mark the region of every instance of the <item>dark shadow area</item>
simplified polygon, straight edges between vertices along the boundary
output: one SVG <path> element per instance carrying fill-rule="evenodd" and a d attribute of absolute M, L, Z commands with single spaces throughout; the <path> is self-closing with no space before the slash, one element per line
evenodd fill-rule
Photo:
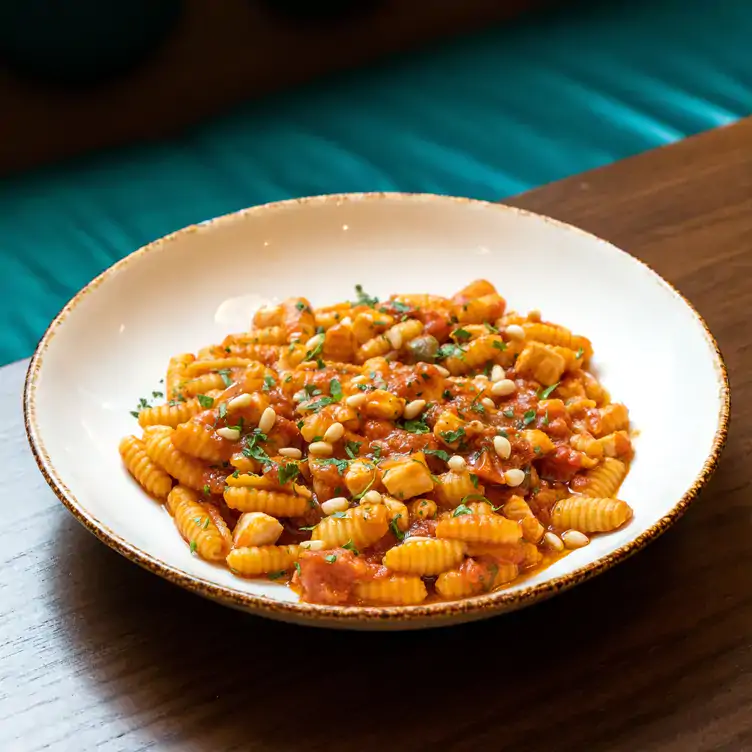
<path fill-rule="evenodd" d="M 103 689 L 102 702 L 114 704 L 151 738 L 195 750 L 273 749 L 277 750 L 430 749 L 617 749 L 620 731 L 635 724 L 644 726 L 644 743 L 650 742 L 651 721 L 673 714 L 693 723 L 707 722 L 706 697 L 699 695 L 690 677 L 723 649 L 729 662 L 728 635 L 739 634 L 739 650 L 752 624 L 752 611 L 736 608 L 752 599 L 752 568 L 749 560 L 725 559 L 717 548 L 711 565 L 700 518 L 711 519 L 723 536 L 749 536 L 750 518 L 747 507 L 715 512 L 707 495 L 676 528 L 635 558 L 567 594 L 524 611 L 460 627 L 402 633 L 358 633 L 304 628 L 248 616 L 203 600 L 141 570 L 108 550 L 66 516 L 61 524 L 58 575 L 53 588 L 62 632 L 87 663 L 86 681 Z M 727 666 L 719 664 L 714 670 L 720 681 Z M 694 610 L 685 608 L 688 596 L 697 600 Z"/>

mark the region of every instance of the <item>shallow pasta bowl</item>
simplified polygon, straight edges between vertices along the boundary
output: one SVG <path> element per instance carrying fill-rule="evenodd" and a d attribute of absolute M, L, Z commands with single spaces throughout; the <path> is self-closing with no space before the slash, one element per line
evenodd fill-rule
<path fill-rule="evenodd" d="M 721 355 L 706 325 L 686 300 L 647 266 L 601 239 L 551 219 L 500 205 L 432 195 L 356 194 L 316 197 L 259 206 L 182 230 L 146 246 L 110 268 L 79 292 L 52 322 L 34 354 L 27 377 L 24 400 L 27 434 L 41 472 L 62 502 L 87 529 L 128 559 L 186 589 L 252 613 L 315 625 L 375 629 L 438 626 L 476 619 L 520 608 L 591 578 L 641 549 L 678 519 L 712 474 L 726 438 L 729 404 L 728 380 Z M 164 510 L 141 492 L 122 467 L 117 449 L 120 438 L 137 428 L 131 413 L 140 398 L 158 390 L 169 356 L 221 341 L 228 332 L 246 330 L 257 307 L 295 295 L 306 296 L 317 306 L 349 298 L 357 282 L 371 293 L 426 292 L 449 295 L 471 280 L 483 277 L 492 281 L 514 310 L 542 309 L 544 316 L 592 339 L 595 352 L 594 369 L 613 397 L 630 408 L 636 456 L 620 494 L 636 511 L 629 524 L 503 590 L 465 600 L 406 607 L 336 607 L 302 604 L 286 586 L 263 580 L 245 580 L 191 555 Z M 659 381 L 645 378 L 643 368 L 647 362 Z"/>

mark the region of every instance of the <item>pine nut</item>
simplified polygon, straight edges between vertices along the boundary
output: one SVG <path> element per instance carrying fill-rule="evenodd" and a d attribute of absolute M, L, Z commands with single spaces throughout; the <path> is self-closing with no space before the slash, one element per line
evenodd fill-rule
<path fill-rule="evenodd" d="M 519 340 L 525 340 L 526 335 L 524 330 L 520 325 L 512 324 L 506 327 L 505 332 L 510 339 Z"/>
<path fill-rule="evenodd" d="M 481 399 L 481 404 L 485 407 L 489 409 L 491 409 L 495 408 L 495 404 L 492 399 L 488 397 L 483 397 L 485 398 Z"/>
<path fill-rule="evenodd" d="M 344 426 L 338 422 L 334 422 L 325 432 L 324 437 L 324 441 L 330 444 L 334 444 L 342 438 L 345 432 Z"/>
<path fill-rule="evenodd" d="M 493 366 L 491 373 L 491 382 L 498 382 L 506 378 L 505 372 L 501 365 L 497 364 Z"/>
<path fill-rule="evenodd" d="M 308 540 L 300 543 L 301 548 L 306 549 L 312 551 L 316 551 L 324 549 L 324 542 L 320 540 Z"/>
<path fill-rule="evenodd" d="M 321 509 L 327 516 L 338 512 L 345 512 L 349 507 L 349 501 L 344 497 L 336 497 L 326 501 L 321 504 Z"/>
<path fill-rule="evenodd" d="M 231 441 L 238 441 L 240 438 L 240 432 L 237 428 L 223 427 L 216 430 L 217 435 L 224 439 Z"/>
<path fill-rule="evenodd" d="M 293 447 L 286 447 L 278 450 L 279 455 L 292 459 L 302 459 L 302 454 L 301 450 Z"/>
<path fill-rule="evenodd" d="M 367 399 L 367 395 L 361 392 L 361 393 L 351 395 L 345 399 L 345 404 L 352 408 L 357 409 L 363 406 Z"/>
<path fill-rule="evenodd" d="M 306 343 L 306 347 L 308 351 L 310 351 L 318 347 L 324 340 L 326 336 L 322 333 L 312 336 Z"/>
<path fill-rule="evenodd" d="M 449 469 L 455 472 L 459 473 L 465 471 L 467 467 L 466 461 L 463 457 L 458 455 L 451 456 L 447 462 Z"/>
<path fill-rule="evenodd" d="M 324 457 L 329 456 L 333 453 L 333 449 L 332 445 L 324 441 L 318 441 L 310 444 L 308 448 L 309 454 L 315 456 L 322 456 Z"/>
<path fill-rule="evenodd" d="M 398 329 L 393 328 L 388 330 L 385 334 L 385 336 L 391 345 L 394 350 L 398 350 L 402 348 L 403 343 L 402 334 Z"/>
<path fill-rule="evenodd" d="M 405 419 L 411 420 L 417 417 L 423 410 L 427 404 L 426 400 L 421 399 L 417 399 L 410 402 L 405 406 L 403 414 Z"/>
<path fill-rule="evenodd" d="M 552 550 L 557 552 L 561 552 L 565 546 L 562 541 L 555 533 L 548 531 L 550 532 L 546 532 L 543 538 L 545 545 Z"/>
<path fill-rule="evenodd" d="M 378 491 L 372 490 L 365 493 L 361 501 L 372 504 L 376 504 L 381 503 L 382 499 L 382 495 Z"/>
<path fill-rule="evenodd" d="M 267 407 L 262 414 L 258 424 L 258 428 L 261 433 L 267 434 L 271 431 L 275 424 L 277 416 L 276 413 L 272 407 Z"/>
<path fill-rule="evenodd" d="M 252 404 L 253 400 L 251 394 L 243 393 L 230 400 L 227 404 L 227 411 L 233 411 L 247 407 Z"/>
<path fill-rule="evenodd" d="M 448 377 L 451 375 L 450 374 L 449 370 L 442 366 L 438 365 L 435 366 L 439 373 L 444 377 Z"/>
<path fill-rule="evenodd" d="M 589 538 L 582 532 L 575 530 L 568 530 L 562 534 L 561 538 L 563 541 L 565 546 L 570 549 L 577 549 L 585 546 L 589 544 Z"/>
<path fill-rule="evenodd" d="M 351 384 L 355 385 L 362 384 L 366 384 L 368 381 L 368 377 L 365 375 L 360 375 L 355 377 L 351 380 Z"/>
<path fill-rule="evenodd" d="M 495 397 L 501 397 L 508 396 L 516 391 L 516 386 L 515 382 L 509 379 L 504 379 L 494 383 L 491 388 L 491 394 Z"/>
<path fill-rule="evenodd" d="M 494 450 L 501 459 L 508 459 L 511 454 L 511 445 L 508 439 L 500 435 L 494 437 L 493 442 Z"/>
<path fill-rule="evenodd" d="M 507 470 L 504 474 L 505 480 L 508 486 L 512 487 L 516 487 L 520 485 L 525 479 L 525 472 L 520 469 L 512 468 L 514 469 Z"/>

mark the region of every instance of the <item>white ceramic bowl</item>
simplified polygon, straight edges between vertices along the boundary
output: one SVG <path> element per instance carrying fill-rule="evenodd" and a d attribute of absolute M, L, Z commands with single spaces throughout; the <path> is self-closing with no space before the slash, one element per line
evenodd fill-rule
<path fill-rule="evenodd" d="M 728 382 L 720 353 L 704 322 L 682 296 L 645 265 L 606 242 L 563 223 L 501 205 L 431 195 L 361 194 L 309 198 L 260 206 L 179 231 L 140 250 L 110 268 L 81 291 L 53 321 L 31 361 L 25 394 L 28 437 L 42 472 L 63 503 L 93 533 L 128 558 L 182 586 L 221 602 L 268 616 L 322 625 L 370 628 L 410 628 L 470 620 L 521 607 L 598 574 L 655 538 L 680 516 L 712 473 L 725 440 L 729 403 Z M 601 537 L 526 580 L 504 590 L 458 602 L 387 608 L 330 607 L 301 604 L 285 585 L 241 579 L 190 554 L 164 510 L 140 491 L 122 466 L 117 449 L 120 438 L 138 428 L 130 414 L 139 397 L 158 389 L 169 356 L 221 341 L 227 333 L 246 329 L 256 307 L 294 295 L 306 295 L 316 306 L 349 298 L 356 282 L 376 296 L 400 291 L 450 294 L 480 276 L 493 281 L 512 309 L 542 308 L 544 316 L 592 339 L 595 369 L 615 399 L 628 405 L 635 430 L 636 459 L 619 495 L 634 507 L 635 517 L 624 529 Z"/>

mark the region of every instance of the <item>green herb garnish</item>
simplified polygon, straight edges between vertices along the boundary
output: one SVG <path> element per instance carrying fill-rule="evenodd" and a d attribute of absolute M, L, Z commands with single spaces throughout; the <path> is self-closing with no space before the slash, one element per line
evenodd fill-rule
<path fill-rule="evenodd" d="M 548 398 L 559 385 L 562 382 L 558 382 L 542 390 L 538 394 L 538 398 L 542 400 Z"/>
<path fill-rule="evenodd" d="M 440 432 L 440 436 L 448 443 L 446 444 L 451 444 L 461 440 L 465 435 L 465 429 L 461 427 L 453 431 L 448 431 Z"/>
<path fill-rule="evenodd" d="M 450 455 L 446 451 L 438 449 L 425 449 L 423 454 L 429 455 L 433 455 L 446 462 L 450 459 Z"/>
<path fill-rule="evenodd" d="M 343 395 L 341 384 L 338 379 L 332 379 L 330 382 L 330 395 L 334 400 L 339 401 L 342 399 Z"/>
<path fill-rule="evenodd" d="M 455 340 L 460 341 L 465 341 L 469 340 L 472 336 L 470 332 L 463 328 L 458 328 L 452 332 L 452 336 Z"/>
<path fill-rule="evenodd" d="M 214 403 L 214 399 L 206 395 L 198 394 L 197 399 L 199 404 L 202 408 L 207 409 L 213 407 Z"/>

